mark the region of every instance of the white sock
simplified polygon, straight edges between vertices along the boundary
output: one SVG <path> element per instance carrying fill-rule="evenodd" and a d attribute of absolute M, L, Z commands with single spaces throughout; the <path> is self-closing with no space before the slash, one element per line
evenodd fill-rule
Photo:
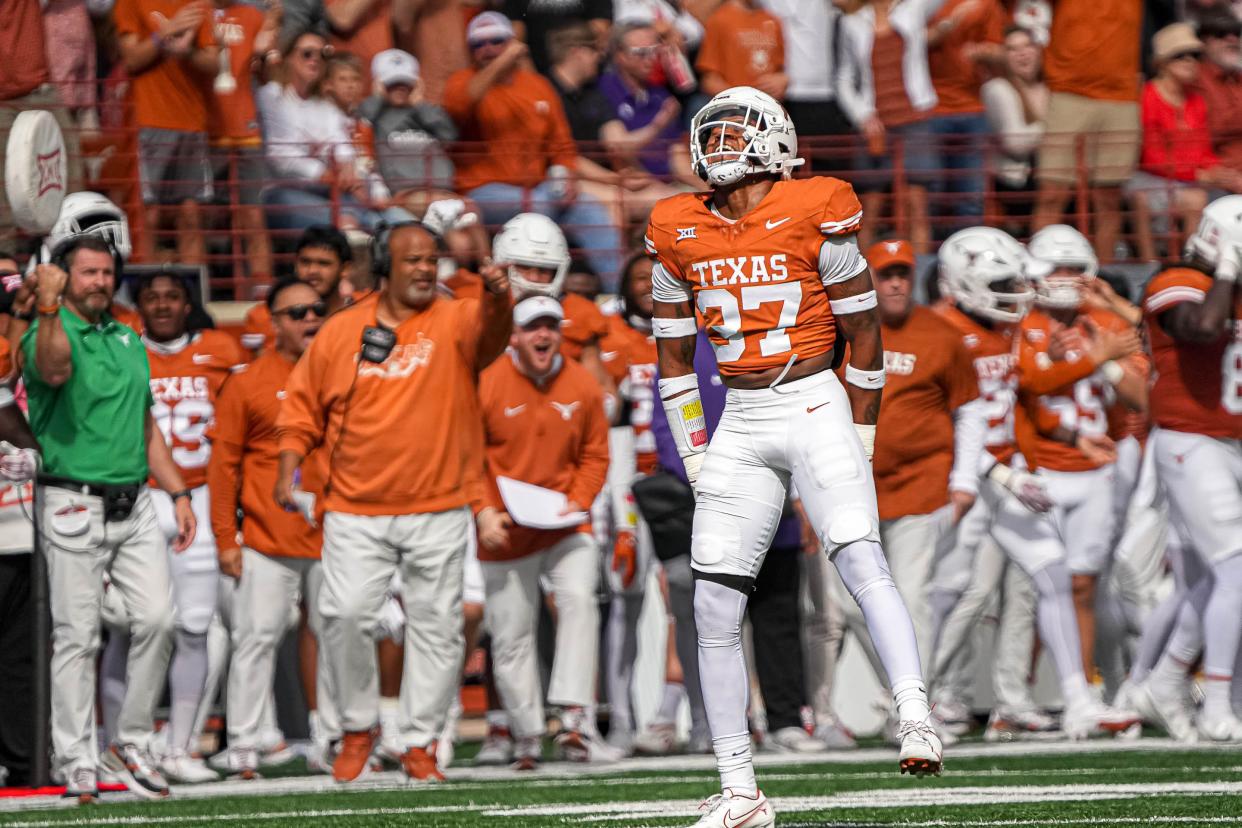
<path fill-rule="evenodd" d="M 930 713 L 926 690 L 922 679 L 916 676 L 902 678 L 894 683 L 892 690 L 892 696 L 898 712 L 898 720 L 903 721 L 925 721 Z"/>
<path fill-rule="evenodd" d="M 503 710 L 488 710 L 486 714 L 486 720 L 489 730 L 496 730 L 498 729 L 509 730 L 510 726 L 510 721 L 507 712 Z"/>
<path fill-rule="evenodd" d="M 666 682 L 664 686 L 661 704 L 654 721 L 663 724 L 675 723 L 682 702 L 686 697 L 686 691 L 684 685 L 678 682 Z"/>
<path fill-rule="evenodd" d="M 1239 643 L 1242 638 L 1242 555 L 1234 555 L 1226 559 L 1212 563 L 1213 587 L 1203 611 L 1204 651 L 1205 697 L 1204 712 L 1215 717 L 1233 715 L 1230 694 L 1234 667 L 1239 651 Z"/>
<path fill-rule="evenodd" d="M 1031 577 L 1038 593 L 1037 606 L 1037 622 L 1041 639 L 1053 657 L 1060 682 L 1063 699 L 1067 708 L 1089 704 L 1093 700 L 1082 666 L 1081 647 L 1075 611 L 1072 599 L 1070 573 L 1063 560 L 1044 567 Z"/>
<path fill-rule="evenodd" d="M 741 624 L 748 598 L 741 592 L 713 581 L 699 580 L 695 584 L 694 604 L 698 641 L 699 666 L 705 707 L 711 733 L 722 735 L 712 740 L 723 789 L 731 788 L 752 793 L 756 790 L 747 722 L 749 683 L 741 639 Z"/>
<path fill-rule="evenodd" d="M 207 637 L 205 633 L 195 634 L 177 628 L 175 635 L 175 650 L 169 666 L 168 680 L 171 700 L 169 721 L 168 746 L 170 752 L 189 751 L 195 738 L 194 723 L 199 704 L 203 694 L 208 668 Z"/>
<path fill-rule="evenodd" d="M 757 788 L 752 759 L 751 742 L 749 731 L 738 734 L 713 739 L 713 747 L 721 780 L 721 789 L 752 795 L 756 794 Z"/>
<path fill-rule="evenodd" d="M 1206 676 L 1202 684 L 1204 695 L 1203 713 L 1210 718 L 1229 717 L 1233 715 L 1231 700 L 1231 693 L 1232 677 L 1220 677 L 1214 676 Z"/>

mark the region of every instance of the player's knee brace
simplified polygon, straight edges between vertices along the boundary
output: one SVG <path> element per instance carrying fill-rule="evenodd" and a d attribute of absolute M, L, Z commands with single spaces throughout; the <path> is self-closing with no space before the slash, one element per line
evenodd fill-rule
<path fill-rule="evenodd" d="M 742 618 L 748 601 L 745 593 L 715 581 L 698 580 L 695 587 L 694 606 L 699 645 L 704 648 L 727 648 L 740 647 Z"/>
<path fill-rule="evenodd" d="M 856 602 L 861 603 L 863 598 L 871 591 L 881 588 L 896 588 L 881 546 L 878 542 L 871 540 L 857 540 L 840 548 L 833 559 L 843 583 Z"/>

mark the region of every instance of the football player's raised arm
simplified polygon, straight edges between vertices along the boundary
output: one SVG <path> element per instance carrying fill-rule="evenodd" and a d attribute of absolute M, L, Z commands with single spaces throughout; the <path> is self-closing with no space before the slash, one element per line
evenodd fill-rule
<path fill-rule="evenodd" d="M 855 234 L 828 237 L 820 249 L 820 273 L 840 335 L 850 344 L 850 358 L 845 370 L 846 389 L 851 405 L 853 419 L 870 459 L 874 445 L 874 430 L 878 417 L 885 376 L 877 299 L 867 263 L 858 248 Z"/>
<path fill-rule="evenodd" d="M 653 331 L 657 341 L 657 351 L 660 376 L 658 388 L 671 433 L 691 486 L 695 486 L 707 444 L 707 433 L 694 361 L 697 341 L 697 326 L 692 291 L 690 285 L 670 274 L 658 260 L 652 271 L 653 295 Z"/>
<path fill-rule="evenodd" d="M 1215 341 L 1223 335 L 1233 307 L 1236 280 L 1224 279 L 1217 275 L 1202 302 L 1183 301 L 1158 316 L 1159 323 L 1169 335 L 1178 341 L 1192 343 L 1207 343 Z"/>

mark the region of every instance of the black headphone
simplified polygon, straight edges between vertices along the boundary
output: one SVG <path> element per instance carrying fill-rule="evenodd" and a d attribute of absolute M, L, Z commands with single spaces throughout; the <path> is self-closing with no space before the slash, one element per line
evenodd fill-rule
<path fill-rule="evenodd" d="M 422 229 L 432 236 L 436 243 L 437 250 L 442 253 L 447 252 L 446 244 L 441 236 L 422 222 L 414 219 L 392 223 L 381 222 L 377 225 L 370 244 L 371 272 L 375 278 L 385 278 L 389 276 L 392 264 L 390 242 L 392 233 L 403 228 L 412 227 Z"/>
<path fill-rule="evenodd" d="M 119 282 L 124 264 L 124 258 L 110 240 L 103 236 L 86 232 L 71 235 L 57 243 L 50 252 L 49 263 L 54 265 L 68 272 L 70 267 L 69 259 L 72 254 L 81 248 L 85 239 L 96 239 L 105 244 L 114 261 L 114 276 Z"/>

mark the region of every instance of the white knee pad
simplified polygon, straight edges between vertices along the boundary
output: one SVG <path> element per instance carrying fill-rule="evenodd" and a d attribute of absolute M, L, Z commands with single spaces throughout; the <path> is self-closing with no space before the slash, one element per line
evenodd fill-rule
<path fill-rule="evenodd" d="M 896 588 L 881 546 L 877 541 L 869 539 L 855 541 L 841 547 L 832 558 L 842 581 L 855 601 L 861 603 L 863 597 L 874 589 L 887 587 Z"/>

